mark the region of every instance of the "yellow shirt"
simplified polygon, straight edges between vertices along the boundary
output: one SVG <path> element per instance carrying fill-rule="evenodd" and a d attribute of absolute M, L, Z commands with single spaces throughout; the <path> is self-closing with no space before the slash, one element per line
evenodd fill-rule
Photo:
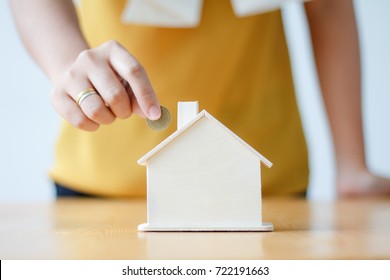
<path fill-rule="evenodd" d="M 63 122 L 56 150 L 56 161 L 50 175 L 56 181 L 78 191 L 105 196 L 146 196 L 146 168 L 137 164 L 137 160 L 176 130 L 176 102 L 199 100 L 200 109 L 205 109 L 250 145 L 274 163 L 272 169 L 262 169 L 263 194 L 291 194 L 304 192 L 308 183 L 308 169 L 307 150 L 295 97 L 287 48 L 281 18 L 279 11 L 242 18 L 237 18 L 234 14 L 229 0 L 204 0 L 202 17 L 199 27 L 179 29 L 131 25 L 122 23 L 120 17 L 126 1 L 96 0 L 83 0 L 79 11 L 81 27 L 92 48 L 114 38 L 127 48 L 145 67 L 161 104 L 170 110 L 173 118 L 171 126 L 166 131 L 158 132 L 149 129 L 144 119 L 136 116 L 101 127 L 94 133 L 80 131 Z"/>

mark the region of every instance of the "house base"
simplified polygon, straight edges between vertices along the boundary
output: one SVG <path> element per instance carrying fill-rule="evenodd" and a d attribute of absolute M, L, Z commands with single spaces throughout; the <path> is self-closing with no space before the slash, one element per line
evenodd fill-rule
<path fill-rule="evenodd" d="M 228 227 L 230 226 L 222 227 L 206 227 L 190 226 L 186 227 L 176 226 L 150 226 L 146 223 L 138 225 L 138 231 L 167 232 L 252 232 L 271 231 L 275 230 L 272 223 L 265 222 L 260 225 L 257 225 L 249 227 Z"/>

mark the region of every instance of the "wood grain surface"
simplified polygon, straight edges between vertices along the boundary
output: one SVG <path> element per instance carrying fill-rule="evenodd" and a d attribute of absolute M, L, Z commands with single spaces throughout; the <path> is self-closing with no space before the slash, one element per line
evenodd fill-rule
<path fill-rule="evenodd" d="M 263 219 L 272 222 L 275 227 L 275 232 L 245 232 L 237 233 L 225 232 L 179 233 L 137 232 L 137 226 L 146 220 L 146 201 L 140 200 L 63 199 L 53 203 L 0 205 L 0 259 L 390 259 L 390 201 L 385 199 L 353 200 L 330 202 L 310 202 L 303 199 L 293 199 L 270 198 L 263 200 Z"/>

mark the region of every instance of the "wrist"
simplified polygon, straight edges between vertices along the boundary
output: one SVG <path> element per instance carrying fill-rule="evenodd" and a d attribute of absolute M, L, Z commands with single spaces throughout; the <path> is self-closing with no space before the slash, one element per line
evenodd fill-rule
<path fill-rule="evenodd" d="M 345 163 L 341 164 L 337 164 L 337 170 L 336 168 L 337 173 L 336 173 L 338 177 L 347 176 L 349 176 L 354 174 L 367 173 L 369 172 L 367 166 L 364 164 L 350 163 L 346 164 Z"/>
<path fill-rule="evenodd" d="M 359 191 L 364 191 L 365 186 L 369 185 L 369 181 L 371 177 L 371 175 L 365 163 L 357 161 L 349 162 L 351 161 L 345 161 L 337 163 L 336 176 L 336 184 L 339 195 L 344 196 L 352 196 L 357 195 Z"/>

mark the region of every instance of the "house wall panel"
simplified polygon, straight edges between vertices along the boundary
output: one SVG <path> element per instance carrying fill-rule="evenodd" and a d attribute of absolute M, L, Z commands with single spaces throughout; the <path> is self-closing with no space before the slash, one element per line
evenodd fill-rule
<path fill-rule="evenodd" d="M 203 226 L 207 227 L 220 226 L 252 226 L 262 223 L 261 214 L 261 204 L 260 163 L 258 158 L 224 130 L 206 118 L 203 118 L 181 135 L 152 157 L 148 162 L 148 224 L 152 226 Z"/>

